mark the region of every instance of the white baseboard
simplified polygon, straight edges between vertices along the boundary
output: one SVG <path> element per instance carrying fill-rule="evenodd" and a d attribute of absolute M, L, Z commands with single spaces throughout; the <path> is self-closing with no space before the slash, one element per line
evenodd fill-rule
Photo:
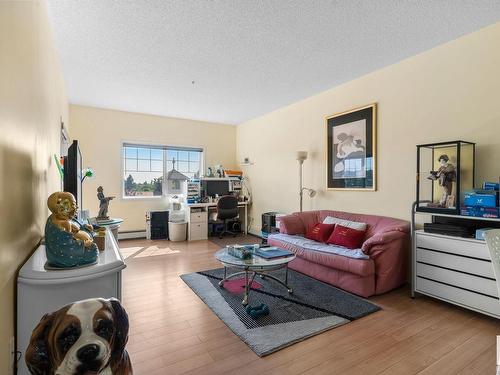
<path fill-rule="evenodd" d="M 144 230 L 140 231 L 131 231 L 119 232 L 118 235 L 118 240 L 133 239 L 137 239 L 146 238 L 146 232 L 147 231 Z M 260 231 L 255 230 L 251 229 L 248 233 L 257 237 L 262 238 L 262 235 Z"/>
<path fill-rule="evenodd" d="M 251 229 L 247 232 L 250 234 L 256 236 L 260 238 L 262 238 L 262 234 L 261 231 L 258 231 L 254 229 Z"/>
<path fill-rule="evenodd" d="M 119 232 L 118 234 L 118 238 L 119 240 L 130 239 L 135 239 L 146 238 L 146 231 L 144 230 L 139 230 L 137 231 L 131 231 Z"/>

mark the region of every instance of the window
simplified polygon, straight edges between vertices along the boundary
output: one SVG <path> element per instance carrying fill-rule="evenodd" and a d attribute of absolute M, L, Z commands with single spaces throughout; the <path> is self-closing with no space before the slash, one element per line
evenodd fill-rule
<path fill-rule="evenodd" d="M 167 194 L 166 181 L 170 171 L 174 169 L 189 178 L 192 178 L 201 173 L 202 165 L 202 156 L 203 150 L 198 148 L 189 148 L 162 146 L 149 146 L 130 144 L 127 143 L 123 145 L 123 161 L 124 165 L 123 186 L 123 193 L 124 197 L 149 197 L 162 196 Z M 175 185 L 180 187 L 181 182 L 176 180 Z"/>

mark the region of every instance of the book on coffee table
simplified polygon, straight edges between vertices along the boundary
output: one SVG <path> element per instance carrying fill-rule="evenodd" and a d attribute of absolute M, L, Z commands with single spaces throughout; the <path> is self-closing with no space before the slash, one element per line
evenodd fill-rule
<path fill-rule="evenodd" d="M 259 249 L 255 251 L 255 255 L 267 259 L 272 259 L 291 256 L 293 255 L 293 253 L 287 250 L 282 249 L 275 247 L 266 247 L 264 248 L 259 248 Z"/>

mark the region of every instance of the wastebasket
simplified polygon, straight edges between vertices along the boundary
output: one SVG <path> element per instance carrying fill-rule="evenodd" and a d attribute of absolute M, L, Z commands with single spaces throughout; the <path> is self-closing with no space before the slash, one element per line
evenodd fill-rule
<path fill-rule="evenodd" d="M 187 228 L 187 222 L 169 222 L 169 240 L 172 241 L 184 241 L 186 240 Z"/>

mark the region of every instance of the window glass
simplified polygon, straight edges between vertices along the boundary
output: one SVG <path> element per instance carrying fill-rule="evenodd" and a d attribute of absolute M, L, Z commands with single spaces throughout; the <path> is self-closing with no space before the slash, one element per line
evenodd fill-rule
<path fill-rule="evenodd" d="M 139 159 L 138 162 L 138 171 L 142 171 L 147 172 L 145 171 L 150 171 L 150 162 L 149 158 L 148 160 Z"/>
<path fill-rule="evenodd" d="M 151 149 L 151 159 L 154 160 L 163 160 L 163 151 L 162 149 L 158 149 L 154 148 L 156 149 Z"/>
<path fill-rule="evenodd" d="M 125 157 L 128 158 L 137 158 L 137 148 L 125 147 Z"/>
<path fill-rule="evenodd" d="M 189 159 L 189 152 L 187 151 L 178 151 L 178 159 L 184 161 L 188 161 Z"/>
<path fill-rule="evenodd" d="M 138 148 L 138 158 L 141 159 L 150 159 L 150 149 L 148 148 Z"/>
<path fill-rule="evenodd" d="M 177 149 L 173 150 L 166 147 L 161 148 L 157 147 L 151 147 L 127 145 L 123 147 L 124 167 L 123 179 L 124 193 L 124 197 L 148 197 L 161 196 L 170 193 L 164 190 L 164 180 L 173 166 L 173 161 L 175 158 L 175 169 L 189 178 L 193 178 L 197 173 L 200 174 L 202 151 L 197 151 Z M 176 180 L 175 184 L 178 189 L 182 188 L 182 183 Z M 167 160 L 164 164 L 164 160 L 165 156 Z"/>
<path fill-rule="evenodd" d="M 135 159 L 126 159 L 125 166 L 125 170 L 132 171 L 137 171 L 137 160 Z"/>

